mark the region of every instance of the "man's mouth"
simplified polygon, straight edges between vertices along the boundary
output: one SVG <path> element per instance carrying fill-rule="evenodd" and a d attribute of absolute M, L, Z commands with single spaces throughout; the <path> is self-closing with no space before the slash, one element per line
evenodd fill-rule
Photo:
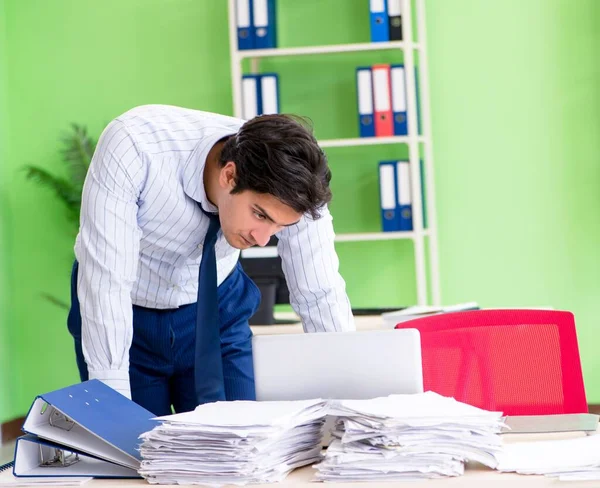
<path fill-rule="evenodd" d="M 249 240 L 244 237 L 245 236 L 240 235 L 240 236 L 247 246 L 252 247 L 254 244 L 249 241 Z"/>

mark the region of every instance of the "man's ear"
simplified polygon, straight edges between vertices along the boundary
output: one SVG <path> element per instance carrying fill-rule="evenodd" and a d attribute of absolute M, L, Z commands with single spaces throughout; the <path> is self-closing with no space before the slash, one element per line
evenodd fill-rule
<path fill-rule="evenodd" d="M 231 191 L 236 185 L 236 166 L 233 161 L 229 161 L 220 169 L 219 176 L 219 183 L 222 188 Z"/>

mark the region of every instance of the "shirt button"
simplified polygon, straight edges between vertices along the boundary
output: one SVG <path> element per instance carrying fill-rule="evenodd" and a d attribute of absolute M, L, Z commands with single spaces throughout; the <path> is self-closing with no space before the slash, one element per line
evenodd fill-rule
<path fill-rule="evenodd" d="M 200 251 L 201 250 L 203 249 L 203 244 L 201 243 L 200 244 L 199 243 L 197 247 Z"/>

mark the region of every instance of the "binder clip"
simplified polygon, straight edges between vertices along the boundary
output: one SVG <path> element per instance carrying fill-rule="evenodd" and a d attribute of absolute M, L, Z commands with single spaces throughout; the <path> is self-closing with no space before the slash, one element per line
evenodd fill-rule
<path fill-rule="evenodd" d="M 67 431 L 70 431 L 75 425 L 74 421 L 70 419 L 65 415 L 56 409 L 52 409 L 48 421 L 51 426 Z"/>
<path fill-rule="evenodd" d="M 40 460 L 39 467 L 67 467 L 79 462 L 80 459 L 78 453 L 70 453 L 58 448 L 49 447 L 40 445 Z"/>

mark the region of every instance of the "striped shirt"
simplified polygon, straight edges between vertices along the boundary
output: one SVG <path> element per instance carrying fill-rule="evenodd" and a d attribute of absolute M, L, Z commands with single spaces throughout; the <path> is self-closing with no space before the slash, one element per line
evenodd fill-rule
<path fill-rule="evenodd" d="M 77 289 L 81 307 L 83 352 L 91 379 L 97 378 L 130 397 L 129 370 L 129 351 L 133 337 L 132 304 L 155 309 L 171 309 L 197 301 L 199 266 L 209 219 L 198 206 L 198 201 L 206 211 L 218 211 L 207 199 L 203 183 L 204 166 L 210 149 L 221 139 L 237 132 L 243 123 L 241 119 L 171 106 L 151 105 L 132 109 L 110 123 L 101 135 L 84 184 L 79 232 L 74 250 L 79 264 Z M 301 318 L 306 332 L 354 330 L 354 324 L 344 282 L 339 274 L 332 219 L 328 209 L 324 207 L 321 219 L 313 220 L 305 215 L 299 223 L 278 233 L 278 248 L 289 289 L 291 305 Z M 228 244 L 220 231 L 216 246 L 218 284 L 222 283 L 238 262 L 239 251 Z"/>

